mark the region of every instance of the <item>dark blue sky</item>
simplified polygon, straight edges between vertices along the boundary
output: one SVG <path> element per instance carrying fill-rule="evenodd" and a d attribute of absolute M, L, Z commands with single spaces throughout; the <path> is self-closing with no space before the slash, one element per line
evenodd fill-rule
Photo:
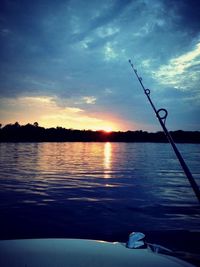
<path fill-rule="evenodd" d="M 47 127 L 52 126 L 62 126 L 68 128 L 86 129 L 141 130 L 156 131 L 160 129 L 157 121 L 128 63 L 128 59 L 131 58 L 143 79 L 145 86 L 151 89 L 151 96 L 157 108 L 167 108 L 169 113 L 167 125 L 170 130 L 182 129 L 187 130 L 200 130 L 200 15 L 200 0 L 146 0 L 124 1 L 114 0 L 110 1 L 52 0 L 35 1 L 19 0 L 1 0 L 0 9 L 0 122 L 4 124 L 17 121 L 23 123 L 38 121 L 40 125 Z"/>

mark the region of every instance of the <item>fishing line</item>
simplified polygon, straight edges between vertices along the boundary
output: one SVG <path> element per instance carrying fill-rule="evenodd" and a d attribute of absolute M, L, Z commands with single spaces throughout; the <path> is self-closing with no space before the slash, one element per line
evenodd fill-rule
<path fill-rule="evenodd" d="M 151 107 L 152 107 L 165 134 L 174 151 L 177 158 L 185 174 L 188 179 L 191 186 L 196 196 L 200 203 L 200 191 L 198 186 L 188 167 L 185 162 L 181 154 L 173 140 L 172 137 L 169 132 L 165 125 L 168 114 L 167 110 L 163 108 L 157 110 L 151 99 L 150 94 L 150 89 L 145 88 L 143 83 L 142 81 L 142 77 L 139 76 L 137 70 L 138 69 L 135 69 L 133 64 L 130 59 L 129 62 L 141 86 L 150 103 Z"/>

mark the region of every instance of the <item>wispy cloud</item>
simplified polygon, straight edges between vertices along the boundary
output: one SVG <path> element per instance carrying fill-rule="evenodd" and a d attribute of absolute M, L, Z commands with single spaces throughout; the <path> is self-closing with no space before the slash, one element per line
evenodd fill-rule
<path fill-rule="evenodd" d="M 200 75 L 200 42 L 198 42 L 193 50 L 190 51 L 177 57 L 170 59 L 168 64 L 166 65 L 161 65 L 159 69 L 153 73 L 154 78 L 161 84 L 173 87 L 177 89 L 188 90 L 192 88 L 196 82 L 200 80 L 199 73 Z"/>
<path fill-rule="evenodd" d="M 115 48 L 114 47 L 114 43 L 108 42 L 104 47 L 104 57 L 106 61 L 108 61 L 116 59 L 118 56 L 118 54 Z"/>
<path fill-rule="evenodd" d="M 83 101 L 87 104 L 95 104 L 97 99 L 95 98 L 97 97 L 91 96 L 85 96 L 87 97 L 83 97 Z"/>
<path fill-rule="evenodd" d="M 120 31 L 121 30 L 117 27 L 113 27 L 109 26 L 107 27 L 101 27 L 97 29 L 97 35 L 102 38 L 103 38 L 114 35 Z"/>
<path fill-rule="evenodd" d="M 31 123 L 37 121 L 41 126 L 48 127 L 53 127 L 62 126 L 67 128 L 82 129 L 94 129 L 92 130 L 106 129 L 110 126 L 113 130 L 117 130 L 117 125 L 112 122 L 110 122 L 108 118 L 105 119 L 96 117 L 89 114 L 84 110 L 80 108 L 71 106 L 59 106 L 57 103 L 57 99 L 53 97 L 43 96 L 23 96 L 25 97 L 11 98 L 0 98 L 0 107 L 1 123 L 5 124 L 8 122 L 13 123 L 17 121 L 22 124 Z M 91 104 L 96 99 L 93 97 L 87 97 L 83 100 Z"/>

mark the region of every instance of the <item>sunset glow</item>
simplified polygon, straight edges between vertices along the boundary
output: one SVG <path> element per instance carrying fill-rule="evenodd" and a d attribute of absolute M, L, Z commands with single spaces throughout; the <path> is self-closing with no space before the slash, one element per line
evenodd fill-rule
<path fill-rule="evenodd" d="M 102 130 L 108 133 L 112 131 L 116 131 L 120 128 L 120 124 L 114 123 L 112 121 L 112 117 L 109 121 L 108 117 L 104 118 L 98 118 L 82 109 L 77 107 L 60 105 L 55 97 L 39 96 L 33 97 L 21 97 L 13 99 L 11 98 L 4 98 L 0 100 L 0 111 L 5 120 L 1 120 L 1 123 L 5 124 L 8 123 L 15 123 L 16 121 L 23 125 L 24 124 L 38 122 L 40 126 L 47 128 L 56 127 L 63 127 L 68 129 L 93 130 L 95 131 Z"/>
<path fill-rule="evenodd" d="M 107 133 L 109 133 L 113 131 L 114 131 L 112 127 L 110 126 L 104 126 L 99 129 L 100 130 L 101 130 Z M 115 128 L 115 130 L 116 130 L 116 129 Z"/>

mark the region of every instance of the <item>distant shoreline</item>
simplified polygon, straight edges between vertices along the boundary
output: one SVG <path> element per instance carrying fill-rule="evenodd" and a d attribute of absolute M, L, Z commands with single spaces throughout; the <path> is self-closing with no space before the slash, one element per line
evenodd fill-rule
<path fill-rule="evenodd" d="M 102 130 L 97 131 L 87 130 L 83 130 L 67 129 L 60 127 L 52 128 L 48 128 L 40 127 L 38 123 L 22 125 L 22 126 L 17 123 L 13 124 L 8 124 L 0 128 L 0 142 L 65 142 L 124 142 L 129 143 L 136 142 L 163 143 L 167 143 L 168 141 L 164 133 L 160 131 L 154 133 L 140 130 L 136 131 L 128 131 L 124 132 L 118 131 L 106 132 Z M 200 144 L 200 131 L 186 131 L 178 130 L 169 132 L 176 143 L 187 143 Z"/>

